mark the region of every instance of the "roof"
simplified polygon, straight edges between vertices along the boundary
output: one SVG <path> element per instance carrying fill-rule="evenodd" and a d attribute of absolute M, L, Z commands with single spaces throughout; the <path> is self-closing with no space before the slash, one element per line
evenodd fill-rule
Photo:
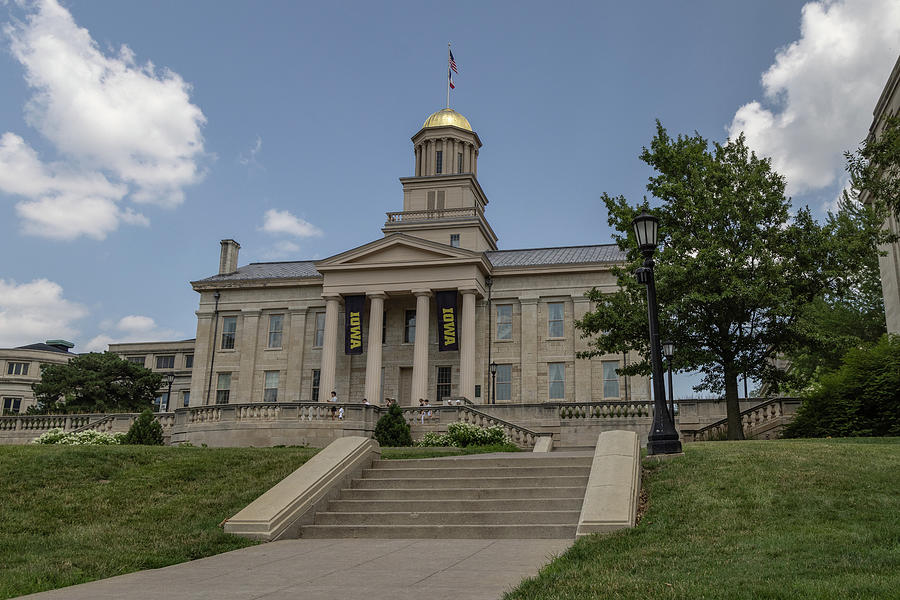
<path fill-rule="evenodd" d="M 37 343 L 28 345 L 15 348 L 18 349 L 25 349 L 32 350 L 47 351 L 61 353 L 68 353 L 67 350 L 56 346 L 52 346 L 45 343 Z"/>
<path fill-rule="evenodd" d="M 317 278 L 322 276 L 315 268 L 315 261 L 292 261 L 290 262 L 272 262 L 252 263 L 238 268 L 236 272 L 222 275 L 216 275 L 199 280 L 199 282 L 237 281 L 248 280 L 275 279 L 294 279 Z"/>
<path fill-rule="evenodd" d="M 578 264 L 589 263 L 604 263 L 624 261 L 627 256 L 614 244 L 599 245 L 509 250 L 484 252 L 494 267 L 517 267 Z"/>
<path fill-rule="evenodd" d="M 625 254 L 614 244 L 545 248 L 490 251 L 484 253 L 494 267 L 518 267 L 604 263 L 625 261 Z M 237 272 L 221 275 L 216 275 L 199 280 L 197 283 L 262 280 L 291 279 L 310 279 L 322 277 L 315 267 L 315 261 L 292 261 L 290 262 L 270 262 L 252 263 L 238 268 Z"/>

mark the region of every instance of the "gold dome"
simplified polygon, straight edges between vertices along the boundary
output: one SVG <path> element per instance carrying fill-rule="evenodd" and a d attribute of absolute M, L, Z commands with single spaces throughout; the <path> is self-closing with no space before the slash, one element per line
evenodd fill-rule
<path fill-rule="evenodd" d="M 423 126 L 425 128 L 447 126 L 454 126 L 469 131 L 473 131 L 471 126 L 467 119 L 462 115 L 450 108 L 445 108 L 434 113 L 428 117 Z"/>

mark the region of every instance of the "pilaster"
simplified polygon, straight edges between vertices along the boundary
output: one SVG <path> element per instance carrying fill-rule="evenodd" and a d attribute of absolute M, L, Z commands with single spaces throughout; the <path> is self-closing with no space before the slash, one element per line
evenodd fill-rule
<path fill-rule="evenodd" d="M 258 342 L 258 330 L 260 313 L 258 309 L 246 309 L 241 311 L 241 337 L 239 349 L 240 353 L 240 366 L 237 396 L 231 398 L 231 403 L 241 403 L 257 401 L 261 401 L 261 397 L 257 399 L 253 397 L 253 385 L 256 369 L 256 354 Z"/>
<path fill-rule="evenodd" d="M 582 339 L 580 330 L 574 327 L 573 321 L 572 335 L 574 342 L 574 351 L 576 355 L 574 360 L 575 380 L 575 402 L 591 402 L 591 385 L 592 365 L 590 359 L 577 359 L 577 354 L 588 350 L 590 341 L 587 337 Z M 590 299 L 583 297 L 573 297 L 575 320 L 582 320 L 590 310 Z"/>
<path fill-rule="evenodd" d="M 538 334 L 537 311 L 538 298 L 520 298 L 521 316 L 521 329 L 520 333 L 521 349 L 520 370 L 521 374 L 520 391 L 520 401 L 527 403 L 538 402 L 537 389 L 537 342 Z"/>
<path fill-rule="evenodd" d="M 303 358 L 305 350 L 304 345 L 307 311 L 306 307 L 299 308 L 291 307 L 289 311 L 289 327 L 287 370 L 284 396 L 287 401 L 295 402 L 300 400 Z"/>

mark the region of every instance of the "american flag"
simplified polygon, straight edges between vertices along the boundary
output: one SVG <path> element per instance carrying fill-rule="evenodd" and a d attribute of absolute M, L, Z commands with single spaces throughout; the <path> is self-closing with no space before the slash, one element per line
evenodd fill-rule
<path fill-rule="evenodd" d="M 457 66 L 451 51 L 450 51 L 448 47 L 449 55 L 449 66 L 452 71 L 458 73 L 458 71 Z"/>
<path fill-rule="evenodd" d="M 455 89 L 455 86 L 453 82 L 452 75 L 453 74 L 452 70 L 448 70 L 449 86 L 451 89 Z"/>

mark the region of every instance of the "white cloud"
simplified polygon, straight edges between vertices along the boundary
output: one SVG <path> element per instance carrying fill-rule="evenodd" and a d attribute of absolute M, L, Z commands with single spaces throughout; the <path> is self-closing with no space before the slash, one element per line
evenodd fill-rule
<path fill-rule="evenodd" d="M 63 298 L 63 288 L 57 283 L 44 279 L 36 279 L 28 283 L 17 284 L 16 281 L 0 279 L 0 347 L 12 347 L 42 342 L 48 339 L 72 338 L 79 332 L 72 324 L 88 314 L 87 308 L 78 303 Z"/>
<path fill-rule="evenodd" d="M 261 152 L 262 146 L 262 141 L 261 136 L 257 136 L 254 146 L 250 150 L 248 155 L 246 157 L 243 153 L 239 154 L 238 161 L 241 165 L 248 166 L 262 167 L 257 160 L 257 155 Z"/>
<path fill-rule="evenodd" d="M 277 234 L 285 234 L 303 238 L 310 237 L 317 237 L 324 234 L 319 228 L 308 222 L 295 216 L 288 211 L 281 211 L 274 209 L 268 209 L 264 216 L 264 223 L 261 229 L 266 232 Z"/>
<path fill-rule="evenodd" d="M 97 335 L 86 344 L 84 352 L 102 352 L 107 350 L 109 344 L 115 343 L 163 341 L 177 339 L 184 337 L 177 331 L 159 327 L 151 317 L 140 315 L 128 315 L 115 322 L 104 320 L 99 326 L 106 331 Z"/>
<path fill-rule="evenodd" d="M 874 107 L 900 50 L 900 4 L 895 0 L 822 0 L 808 3 L 802 9 L 801 38 L 777 52 L 775 61 L 761 77 L 766 103 L 752 100 L 738 109 L 728 130 L 731 138 L 744 131 L 748 144 L 760 154 L 772 158 L 774 168 L 787 177 L 789 195 L 830 186 L 837 181 L 844 169 L 843 151 L 855 149 L 868 131 Z"/>
<path fill-rule="evenodd" d="M 25 139 L 9 131 L 0 138 L 0 191 L 27 199 L 17 204 L 17 212 L 25 221 L 25 233 L 67 240 L 83 235 L 100 239 L 123 223 L 147 225 L 146 217 L 117 204 L 127 196 L 131 201 L 174 207 L 184 201 L 183 187 L 199 181 L 203 175 L 198 162 L 204 153 L 201 127 L 206 121 L 200 109 L 189 101 L 190 86 L 178 74 L 166 69 L 158 71 L 151 63 L 137 64 L 133 53 L 126 45 L 110 56 L 101 51 L 86 29 L 78 27 L 71 14 L 54 0 L 23 4 L 28 13 L 24 21 L 16 21 L 4 27 L 12 54 L 25 69 L 25 78 L 34 93 L 25 106 L 26 121 L 49 141 L 62 160 L 44 164 Z"/>

